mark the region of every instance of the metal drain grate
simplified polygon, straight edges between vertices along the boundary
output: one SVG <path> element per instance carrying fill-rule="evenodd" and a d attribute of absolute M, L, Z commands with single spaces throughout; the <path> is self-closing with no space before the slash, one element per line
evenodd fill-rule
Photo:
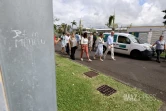
<path fill-rule="evenodd" d="M 89 71 L 89 72 L 84 73 L 85 75 L 91 78 L 97 76 L 99 74 L 93 71 Z"/>
<path fill-rule="evenodd" d="M 107 85 L 103 85 L 98 88 L 97 89 L 98 91 L 107 96 L 109 96 L 116 92 L 116 90 L 112 88 Z"/>

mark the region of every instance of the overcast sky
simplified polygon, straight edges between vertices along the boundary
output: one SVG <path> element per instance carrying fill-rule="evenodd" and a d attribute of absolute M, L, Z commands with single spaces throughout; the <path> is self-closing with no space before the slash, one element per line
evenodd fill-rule
<path fill-rule="evenodd" d="M 164 13 L 160 11 L 166 9 L 166 0 L 53 0 L 53 8 L 54 18 L 56 18 L 61 19 L 57 22 L 57 24 L 66 23 L 71 24 L 72 20 L 76 20 L 76 21 L 79 26 L 79 20 L 81 19 L 83 23 L 84 27 L 104 28 L 108 28 L 105 25 L 108 21 L 109 16 L 114 14 L 114 9 L 115 11 L 115 23 L 117 23 L 119 27 L 120 26 L 128 26 L 132 23 L 133 26 L 143 26 L 152 25 L 150 26 L 159 25 L 163 25 L 163 19 Z"/>

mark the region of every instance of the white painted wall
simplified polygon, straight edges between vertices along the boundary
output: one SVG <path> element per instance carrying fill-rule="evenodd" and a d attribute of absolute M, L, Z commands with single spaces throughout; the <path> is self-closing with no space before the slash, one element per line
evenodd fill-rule
<path fill-rule="evenodd" d="M 148 33 L 144 32 L 146 33 L 139 33 L 139 35 L 138 39 L 139 39 L 141 43 L 147 43 Z"/>
<path fill-rule="evenodd" d="M 139 27 L 132 27 L 127 29 L 127 32 L 149 32 L 150 30 L 151 28 L 152 30 L 153 31 L 161 31 L 165 30 L 165 27 L 163 26 L 139 26 L 141 27 L 137 26 Z"/>
<path fill-rule="evenodd" d="M 166 42 L 166 31 L 163 32 L 164 39 Z"/>

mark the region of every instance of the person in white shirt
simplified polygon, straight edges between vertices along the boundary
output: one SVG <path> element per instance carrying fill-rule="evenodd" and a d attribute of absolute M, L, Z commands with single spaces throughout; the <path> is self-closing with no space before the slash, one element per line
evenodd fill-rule
<path fill-rule="evenodd" d="M 88 48 L 88 41 L 87 34 L 86 31 L 81 39 L 81 61 L 83 61 L 83 53 L 85 52 L 89 62 L 92 61 L 89 57 Z"/>
<path fill-rule="evenodd" d="M 100 61 L 103 61 L 102 57 L 103 55 L 103 46 L 104 42 L 103 37 L 104 37 L 102 33 L 101 33 L 98 38 L 97 41 L 97 49 L 95 53 L 94 59 L 96 59 L 97 54 L 99 57 L 100 55 Z"/>
<path fill-rule="evenodd" d="M 60 39 L 61 43 L 61 48 L 62 46 L 61 53 L 63 53 L 64 55 L 65 52 L 66 40 L 65 41 L 66 36 L 64 32 Z"/>
<path fill-rule="evenodd" d="M 164 41 L 164 37 L 161 35 L 159 39 L 159 40 L 156 41 L 152 46 L 152 48 L 155 44 L 156 46 L 157 60 L 156 61 L 160 63 L 160 54 L 165 51 L 163 50 L 166 50 L 166 42 Z"/>
<path fill-rule="evenodd" d="M 73 60 L 75 60 L 75 52 L 78 47 L 78 41 L 74 33 L 71 33 L 71 35 L 69 41 L 69 45 L 71 52 L 70 58 Z"/>
<path fill-rule="evenodd" d="M 69 56 L 70 54 L 69 43 L 70 35 L 68 32 L 66 37 L 65 35 L 66 47 L 66 52 Z"/>
<path fill-rule="evenodd" d="M 89 38 L 88 36 L 89 44 L 89 50 L 92 51 L 93 40 L 93 36 L 91 32 Z"/>
<path fill-rule="evenodd" d="M 105 59 L 108 52 L 109 51 L 111 51 L 111 56 L 112 60 L 115 60 L 114 55 L 114 50 L 113 41 L 114 35 L 114 31 L 111 31 L 111 34 L 108 36 L 107 41 L 107 49 L 104 54 L 104 59 Z"/>

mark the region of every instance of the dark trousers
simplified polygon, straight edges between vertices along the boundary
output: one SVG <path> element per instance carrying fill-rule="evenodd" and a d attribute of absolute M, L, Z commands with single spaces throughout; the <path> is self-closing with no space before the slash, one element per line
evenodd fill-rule
<path fill-rule="evenodd" d="M 70 54 L 69 43 L 67 43 L 66 46 L 66 52 L 69 56 Z"/>
<path fill-rule="evenodd" d="M 157 56 L 157 61 L 160 61 L 160 56 L 163 51 L 163 50 L 156 49 L 158 50 L 156 50 Z"/>
<path fill-rule="evenodd" d="M 95 49 L 96 40 L 93 41 L 92 50 L 96 50 Z"/>
<path fill-rule="evenodd" d="M 75 52 L 77 48 L 77 46 L 71 48 L 71 53 L 70 58 L 74 60 L 75 60 Z"/>

